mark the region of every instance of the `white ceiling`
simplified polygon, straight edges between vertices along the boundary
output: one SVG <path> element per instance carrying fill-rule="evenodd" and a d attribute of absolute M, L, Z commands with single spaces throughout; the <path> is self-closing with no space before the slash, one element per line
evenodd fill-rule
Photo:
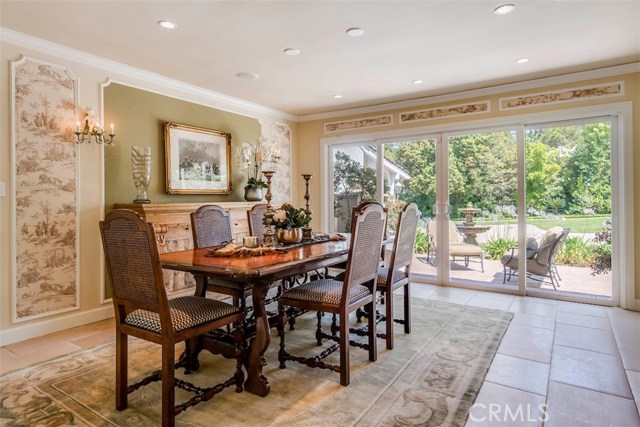
<path fill-rule="evenodd" d="M 57 1 L 1 0 L 1 26 L 228 95 L 297 115 L 303 115 L 423 97 L 632 62 L 640 61 L 640 1 L 511 1 L 518 7 L 510 14 L 498 17 L 492 13 L 499 1 L 154 1 Z M 358 38 L 346 36 L 345 29 L 360 26 L 366 33 Z M 239 72 L 252 72 L 261 75 L 258 80 L 241 80 L 234 76 Z M 173 30 L 166 30 L 157 25 L 158 20 L 171 20 L 179 26 Z M 300 49 L 300 56 L 286 56 L 281 52 L 290 46 Z M 515 59 L 530 57 L 530 63 L 516 64 Z M 411 84 L 414 79 L 424 80 L 422 85 Z"/>

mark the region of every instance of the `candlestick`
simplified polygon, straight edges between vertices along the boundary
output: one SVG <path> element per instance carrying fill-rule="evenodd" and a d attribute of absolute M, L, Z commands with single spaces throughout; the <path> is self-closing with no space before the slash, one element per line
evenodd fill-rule
<path fill-rule="evenodd" d="M 265 198 L 267 201 L 267 209 L 264 215 L 265 217 L 265 229 L 263 235 L 263 240 L 264 246 L 271 247 L 269 246 L 274 246 L 277 244 L 277 240 L 275 234 L 272 230 L 271 226 L 273 222 L 274 211 L 271 205 L 272 194 L 271 193 L 271 179 L 275 172 L 273 171 L 263 171 L 263 175 L 266 177 L 267 183 L 267 192 Z"/>
<path fill-rule="evenodd" d="M 306 206 L 305 211 L 308 216 L 311 217 L 312 212 L 309 201 L 311 197 L 309 193 L 309 182 L 313 175 L 311 174 L 302 174 L 302 176 L 305 181 L 306 192 L 304 197 L 306 201 Z M 312 232 L 313 228 L 309 226 L 302 228 L 303 232 L 303 240 L 313 240 Z"/>

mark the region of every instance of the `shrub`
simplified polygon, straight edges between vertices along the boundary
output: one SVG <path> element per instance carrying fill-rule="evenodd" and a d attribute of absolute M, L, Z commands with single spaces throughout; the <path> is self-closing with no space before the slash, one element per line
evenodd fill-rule
<path fill-rule="evenodd" d="M 560 264 L 584 267 L 591 265 L 595 252 L 595 245 L 589 243 L 580 237 L 568 237 L 556 255 L 556 263 Z"/>
<path fill-rule="evenodd" d="M 490 240 L 487 242 L 480 245 L 484 250 L 488 259 L 499 260 L 508 250 L 516 245 L 517 241 L 513 239 L 502 237 Z"/>
<path fill-rule="evenodd" d="M 592 271 L 591 275 L 603 274 L 611 271 L 611 260 L 612 256 L 611 241 L 611 230 L 610 225 L 606 225 L 604 231 L 596 234 L 594 241 L 599 243 L 595 245 L 593 258 L 590 264 Z"/>
<path fill-rule="evenodd" d="M 421 254 L 428 253 L 429 251 L 429 242 L 427 234 L 421 230 L 418 230 L 416 234 L 415 247 L 414 251 L 417 253 Z"/>

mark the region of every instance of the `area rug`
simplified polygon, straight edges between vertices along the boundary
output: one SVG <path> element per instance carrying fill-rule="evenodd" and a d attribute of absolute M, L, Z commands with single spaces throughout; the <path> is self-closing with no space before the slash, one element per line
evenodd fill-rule
<path fill-rule="evenodd" d="M 370 364 L 366 351 L 351 347 L 352 378 L 349 387 L 339 386 L 339 374 L 326 370 L 312 369 L 290 361 L 285 369 L 278 369 L 277 354 L 279 340 L 274 330 L 263 372 L 270 380 L 271 392 L 266 398 L 245 392 L 237 394 L 231 389 L 178 415 L 178 426 L 463 426 L 502 338 L 512 317 L 511 313 L 413 298 L 413 325 L 412 334 L 404 334 L 402 325 L 396 325 L 395 350 L 386 350 L 383 339 L 378 341 L 379 351 L 378 361 Z M 0 378 L 0 426 L 159 426 L 161 410 L 160 383 L 149 385 L 130 394 L 128 410 L 117 412 L 114 403 L 114 342 L 6 374 Z M 189 381 L 202 386 L 212 385 L 233 374 L 234 362 L 203 352 L 199 371 L 188 376 Z M 130 339 L 130 380 L 161 367 L 159 346 Z M 318 352 L 314 337 L 315 314 L 298 318 L 295 330 L 287 333 L 287 349 L 298 356 Z M 177 402 L 187 397 L 178 391 Z M 338 354 L 330 357 L 337 363 Z M 329 324 L 328 314 L 323 321 Z"/>

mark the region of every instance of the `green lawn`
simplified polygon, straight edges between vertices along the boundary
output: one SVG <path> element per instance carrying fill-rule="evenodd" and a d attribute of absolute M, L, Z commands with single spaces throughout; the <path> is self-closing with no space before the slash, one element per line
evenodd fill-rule
<path fill-rule="evenodd" d="M 527 219 L 527 224 L 535 225 L 535 226 L 544 230 L 547 230 L 553 227 L 558 226 L 565 228 L 570 228 L 572 233 L 595 233 L 603 231 L 603 222 L 611 217 L 607 215 L 603 215 L 599 216 L 595 215 L 593 216 L 575 218 L 567 217 L 564 221 L 540 219 Z M 505 219 L 500 221 L 503 223 L 517 224 L 517 219 Z M 487 224 L 491 225 L 496 223 L 488 223 L 478 222 L 477 225 Z M 465 220 L 463 219 L 455 222 L 461 222 Z"/>

